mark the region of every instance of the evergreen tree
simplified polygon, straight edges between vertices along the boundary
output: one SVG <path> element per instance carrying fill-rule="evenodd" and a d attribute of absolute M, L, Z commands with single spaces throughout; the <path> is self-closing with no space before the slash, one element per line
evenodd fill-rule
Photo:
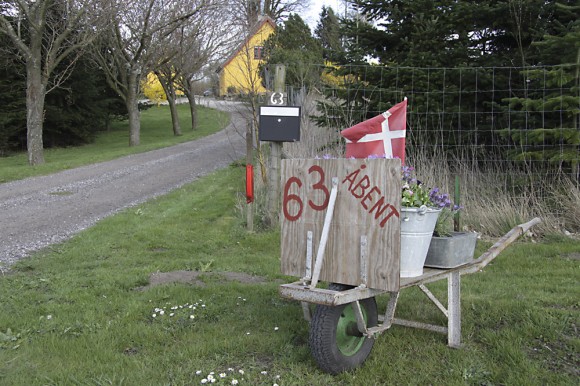
<path fill-rule="evenodd" d="M 19 65 L 16 58 L 16 52 L 11 47 L 5 36 L 0 35 L 0 156 L 6 155 L 11 151 L 15 149 L 26 149 L 26 102 L 25 98 L 26 86 L 26 82 L 22 73 L 18 72 Z"/>
<path fill-rule="evenodd" d="M 319 80 L 323 62 L 322 49 L 320 44 L 311 34 L 310 29 L 300 16 L 296 14 L 291 14 L 286 22 L 272 34 L 264 44 L 266 57 L 264 63 L 261 67 L 264 71 L 268 66 L 282 63 L 286 65 L 286 85 L 298 88 L 314 86 Z"/>
<path fill-rule="evenodd" d="M 327 100 L 320 107 L 342 122 L 333 122 L 333 126 L 344 127 L 383 112 L 406 96 L 412 95 L 408 123 L 414 130 L 408 144 L 442 143 L 449 150 L 454 145 L 492 145 L 499 150 L 506 139 L 497 130 L 510 123 L 510 129 L 530 130 L 530 111 L 522 111 L 521 120 L 517 110 L 531 105 L 529 89 L 536 76 L 529 69 L 509 68 L 505 71 L 497 71 L 493 66 L 509 67 L 545 63 L 559 64 L 578 53 L 574 47 L 578 42 L 576 32 L 561 33 L 579 19 L 578 12 L 571 0 L 560 6 L 554 1 L 532 0 L 443 1 L 423 0 L 354 0 L 356 14 L 345 21 L 346 54 L 337 67 L 336 74 L 344 79 L 343 87 L 329 90 Z M 553 99 L 552 103 L 571 107 L 568 111 L 573 112 L 576 98 L 570 100 L 569 93 Z M 566 76 L 567 82 L 578 82 L 578 74 Z M 546 82 L 560 74 L 559 69 L 552 75 L 546 75 Z M 577 121 L 577 114 L 571 113 L 567 120 L 571 122 Z M 559 38 L 563 45 L 557 49 L 552 43 Z M 369 57 L 378 62 L 377 66 L 368 66 Z M 543 111 L 544 124 L 551 113 Z M 563 135 L 570 141 L 574 142 L 576 137 Z M 549 106 L 543 99 L 542 108 Z"/>
<path fill-rule="evenodd" d="M 524 95 L 506 97 L 507 106 L 505 108 L 518 113 L 510 128 L 503 129 L 501 133 L 503 137 L 519 145 L 517 151 L 511 151 L 510 156 L 518 160 L 546 161 L 570 172 L 577 180 L 580 176 L 578 167 L 580 159 L 580 92 L 580 5 L 568 3 L 555 3 L 552 26 L 542 41 L 532 43 L 538 51 L 535 55 L 538 62 L 553 65 L 545 68 L 530 68 L 525 70 L 526 86 Z"/>
<path fill-rule="evenodd" d="M 314 32 L 320 43 L 323 49 L 323 59 L 330 61 L 336 61 L 343 53 L 341 38 L 340 24 L 338 19 L 332 8 L 330 7 L 323 6 L 320 14 L 320 18 Z"/>
<path fill-rule="evenodd" d="M 104 79 L 104 75 L 97 69 L 90 67 L 90 62 L 81 58 L 66 81 L 46 96 L 43 141 L 46 148 L 58 146 L 71 146 L 84 144 L 91 141 L 97 131 L 107 129 L 110 118 L 126 115 L 122 102 L 118 96 L 111 92 Z M 26 79 L 20 68 L 16 54 L 5 39 L 0 38 L 0 51 L 4 52 L 0 57 L 0 156 L 15 151 L 21 151 L 26 149 Z M 71 63 L 61 63 L 64 67 Z"/>

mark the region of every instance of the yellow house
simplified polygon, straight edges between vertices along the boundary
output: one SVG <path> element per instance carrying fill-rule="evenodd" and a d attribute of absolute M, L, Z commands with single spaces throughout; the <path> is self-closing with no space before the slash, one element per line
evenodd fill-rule
<path fill-rule="evenodd" d="M 262 79 L 259 73 L 258 67 L 262 59 L 264 42 L 275 30 L 276 26 L 274 21 L 269 16 L 262 16 L 245 39 L 225 62 L 218 68 L 219 80 L 219 96 L 227 95 L 229 90 L 238 93 L 265 93 L 266 91 L 262 84 Z"/>

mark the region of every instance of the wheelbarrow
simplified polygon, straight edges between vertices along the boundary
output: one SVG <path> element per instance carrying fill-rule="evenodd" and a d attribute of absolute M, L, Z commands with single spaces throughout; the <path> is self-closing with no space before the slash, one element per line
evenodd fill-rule
<path fill-rule="evenodd" d="M 447 334 L 448 346 L 458 348 L 461 343 L 461 312 L 460 299 L 461 275 L 479 272 L 514 241 L 539 222 L 539 217 L 514 227 L 478 258 L 459 266 L 446 269 L 425 268 L 419 277 L 399 277 L 400 246 L 397 242 L 400 223 L 397 217 L 397 202 L 400 198 L 400 163 L 389 160 L 283 160 L 282 165 L 282 176 L 284 184 L 282 223 L 282 273 L 298 276 L 299 271 L 304 273 L 300 280 L 279 286 L 280 295 L 285 298 L 301 302 L 304 316 L 310 324 L 309 342 L 314 359 L 323 371 L 334 374 L 353 369 L 361 365 L 370 354 L 376 338 L 394 324 Z M 395 313 L 400 291 L 416 285 L 448 319 L 446 326 L 396 318 Z M 447 279 L 448 293 L 446 306 L 428 289 L 425 284 Z M 350 222 L 363 225 L 363 232 L 348 240 L 352 232 L 345 232 L 340 225 Z M 378 315 L 376 297 L 389 294 L 384 315 Z M 336 263 L 337 255 L 352 255 L 355 248 L 361 256 L 342 264 Z M 320 234 L 318 252 L 314 261 L 314 234 Z M 323 217 L 315 211 L 325 211 L 322 229 L 316 227 Z M 328 282 L 327 288 L 318 287 L 320 281 Z M 385 245 L 381 244 L 385 237 L 391 241 Z M 377 231 L 382 232 L 378 238 L 372 235 Z M 328 243 L 331 253 L 325 253 Z M 304 240 L 300 239 L 301 233 L 305 234 Z M 305 258 L 300 258 L 304 248 Z M 386 202 L 394 203 L 390 208 Z M 312 209 L 312 216 L 306 211 Z M 381 247 L 371 248 L 379 243 Z"/>
<path fill-rule="evenodd" d="M 461 309 L 460 300 L 461 275 L 479 272 L 516 239 L 527 232 L 531 227 L 540 222 L 539 217 L 515 227 L 498 240 L 495 244 L 473 261 L 450 269 L 425 268 L 422 275 L 410 278 L 400 278 L 400 290 L 416 286 L 428 297 L 447 318 L 447 325 L 443 326 L 396 318 L 395 313 L 400 291 L 387 291 L 368 288 L 361 286 L 354 287 L 331 282 L 327 288 L 311 288 L 311 282 L 308 278 L 293 283 L 281 285 L 279 290 L 282 297 L 301 302 L 305 320 L 310 322 L 309 342 L 313 357 L 321 369 L 331 374 L 335 374 L 358 367 L 364 362 L 371 352 L 376 337 L 394 325 L 418 328 L 446 334 L 449 347 L 459 348 L 461 341 Z M 448 291 L 447 307 L 446 308 L 425 285 L 436 281 L 447 279 Z M 376 297 L 385 293 L 389 294 L 385 315 L 378 315 Z M 313 313 L 310 304 L 316 305 Z"/>

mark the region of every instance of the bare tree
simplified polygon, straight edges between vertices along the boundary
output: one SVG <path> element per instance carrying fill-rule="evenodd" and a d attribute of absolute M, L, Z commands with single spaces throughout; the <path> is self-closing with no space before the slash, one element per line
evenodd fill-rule
<path fill-rule="evenodd" d="M 175 76 L 175 83 L 178 88 L 188 99 L 192 120 L 192 129 L 196 128 L 197 117 L 195 109 L 196 104 L 195 97 L 195 85 L 207 77 L 207 73 L 215 70 L 217 62 L 222 61 L 231 51 L 234 47 L 236 31 L 233 26 L 224 22 L 223 15 L 226 3 L 223 3 L 213 8 L 210 12 L 204 12 L 203 16 L 194 19 L 180 30 L 179 46 L 176 54 L 171 61 L 172 65 L 172 72 Z"/>
<path fill-rule="evenodd" d="M 28 160 L 30 165 L 44 164 L 43 141 L 44 106 L 46 94 L 61 84 L 67 77 L 81 49 L 87 46 L 97 35 L 103 24 L 108 7 L 107 0 L 86 0 L 81 2 L 76 0 L 13 0 L 1 2 L 0 10 L 0 33 L 7 35 L 15 46 L 25 65 L 26 71 L 27 140 Z M 56 68 L 66 60 L 69 64 L 64 71 L 57 73 Z"/>
<path fill-rule="evenodd" d="M 301 11 L 309 6 L 310 0 L 230 0 L 232 7 L 239 11 L 233 16 L 236 22 L 247 30 L 250 30 L 257 22 L 262 15 L 266 15 L 273 19 L 276 23 L 281 22 L 289 13 Z"/>
<path fill-rule="evenodd" d="M 97 61 L 106 73 L 108 83 L 124 100 L 128 111 L 130 136 L 129 146 L 137 146 L 140 142 L 140 116 L 138 106 L 138 99 L 141 79 L 155 65 L 155 61 L 160 55 L 154 48 L 169 43 L 173 32 L 194 16 L 206 9 L 210 0 L 130 0 L 122 3 L 118 2 L 112 25 L 95 51 Z"/>

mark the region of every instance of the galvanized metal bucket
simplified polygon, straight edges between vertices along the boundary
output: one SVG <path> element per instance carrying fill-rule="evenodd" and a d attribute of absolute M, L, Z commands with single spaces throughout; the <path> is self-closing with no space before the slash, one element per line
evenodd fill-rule
<path fill-rule="evenodd" d="M 400 272 L 400 277 L 415 277 L 423 274 L 423 268 L 435 226 L 441 209 L 430 208 L 424 206 L 417 208 L 405 207 L 401 208 L 401 249 Z"/>

